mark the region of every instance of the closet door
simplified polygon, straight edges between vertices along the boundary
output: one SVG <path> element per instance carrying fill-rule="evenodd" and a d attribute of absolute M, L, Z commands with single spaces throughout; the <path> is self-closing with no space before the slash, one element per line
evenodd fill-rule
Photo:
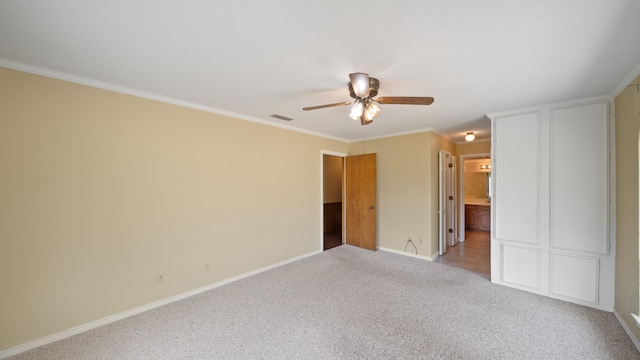
<path fill-rule="evenodd" d="M 539 153 L 540 141 L 541 113 L 536 112 L 518 115 L 501 117 L 494 120 L 492 137 L 494 193 L 492 200 L 494 220 L 492 238 L 492 280 L 513 286 L 537 291 L 541 289 L 541 248 L 539 232 L 540 190 L 539 167 L 541 166 Z"/>
<path fill-rule="evenodd" d="M 608 130 L 608 107 L 606 103 L 602 103 L 552 110 L 550 114 L 550 133 L 551 143 L 550 172 L 550 293 L 556 296 L 594 304 L 599 303 L 599 270 L 602 261 L 606 261 L 609 256 L 609 231 L 608 226 L 609 210 L 608 161 L 609 157 Z"/>
<path fill-rule="evenodd" d="M 614 255 L 610 238 L 609 169 L 609 97 L 559 106 L 544 106 L 521 113 L 509 113 L 492 116 L 492 130 L 493 174 L 494 182 L 492 250 L 492 281 L 501 284 L 609 311 L 613 309 Z"/>

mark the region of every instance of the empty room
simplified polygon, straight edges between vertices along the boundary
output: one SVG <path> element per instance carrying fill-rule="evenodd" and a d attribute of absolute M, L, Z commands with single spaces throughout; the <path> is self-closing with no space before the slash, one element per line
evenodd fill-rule
<path fill-rule="evenodd" d="M 640 359 L 640 265 L 639 260 L 640 2 L 627 0 L 551 1 L 432 1 L 308 2 L 277 0 L 269 2 L 10 0 L 0 2 L 0 359 Z"/>

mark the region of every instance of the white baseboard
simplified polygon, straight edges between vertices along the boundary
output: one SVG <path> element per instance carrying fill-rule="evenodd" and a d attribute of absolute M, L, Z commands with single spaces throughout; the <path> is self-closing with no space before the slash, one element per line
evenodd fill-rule
<path fill-rule="evenodd" d="M 631 340 L 638 350 L 639 352 L 640 350 L 640 342 L 631 331 L 627 324 L 626 323 L 615 309 L 614 308 L 613 313 L 614 315 L 617 319 Z"/>
<path fill-rule="evenodd" d="M 397 250 L 383 247 L 378 247 L 378 249 L 384 251 L 402 255 L 413 257 L 429 261 L 432 261 L 433 259 L 426 256 L 420 255 L 415 254 Z"/>
<path fill-rule="evenodd" d="M 0 359 L 4 359 L 32 349 L 52 343 L 108 324 L 119 320 L 145 312 L 152 309 L 196 295 L 230 283 L 273 269 L 287 264 L 323 252 L 320 250 L 315 251 L 292 258 L 245 273 L 198 288 L 148 304 L 138 307 L 94 321 L 56 333 L 4 350 L 0 351 Z"/>

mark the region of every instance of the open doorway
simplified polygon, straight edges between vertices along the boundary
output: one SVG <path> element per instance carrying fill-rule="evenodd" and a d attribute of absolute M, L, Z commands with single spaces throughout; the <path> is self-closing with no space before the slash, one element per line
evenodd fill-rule
<path fill-rule="evenodd" d="M 491 183 L 491 161 L 490 154 L 472 154 L 460 156 L 458 176 L 459 181 L 458 186 L 459 190 L 458 195 L 458 245 L 449 249 L 446 253 L 436 259 L 436 262 L 453 266 L 476 272 L 489 279 L 491 274 L 490 245 L 491 217 L 491 198 L 492 192 Z"/>
<path fill-rule="evenodd" d="M 321 221 L 322 227 L 321 246 L 325 250 L 344 244 L 359 247 L 373 251 L 377 251 L 377 234 L 376 230 L 377 218 L 377 207 L 376 200 L 377 188 L 376 153 L 349 156 L 322 150 L 321 155 L 321 212 L 322 216 Z"/>
<path fill-rule="evenodd" d="M 344 173 L 344 156 L 337 154 L 322 153 L 322 160 L 322 184 L 323 244 L 322 243 L 323 250 L 327 250 L 343 244 L 343 205 L 342 201 L 343 197 Z"/>
<path fill-rule="evenodd" d="M 460 243 L 466 241 L 466 231 L 471 230 L 491 232 L 491 200 L 493 191 L 491 177 L 491 159 L 490 154 L 471 154 L 461 156 L 460 160 L 461 164 L 459 172 L 459 217 L 460 221 L 458 230 Z"/>

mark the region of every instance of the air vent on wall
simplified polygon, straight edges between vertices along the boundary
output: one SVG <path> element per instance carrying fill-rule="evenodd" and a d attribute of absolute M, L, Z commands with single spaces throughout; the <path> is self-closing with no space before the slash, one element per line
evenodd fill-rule
<path fill-rule="evenodd" d="M 291 121 L 294 119 L 281 115 L 277 114 L 273 114 L 272 116 L 271 114 L 271 117 L 286 121 Z"/>

